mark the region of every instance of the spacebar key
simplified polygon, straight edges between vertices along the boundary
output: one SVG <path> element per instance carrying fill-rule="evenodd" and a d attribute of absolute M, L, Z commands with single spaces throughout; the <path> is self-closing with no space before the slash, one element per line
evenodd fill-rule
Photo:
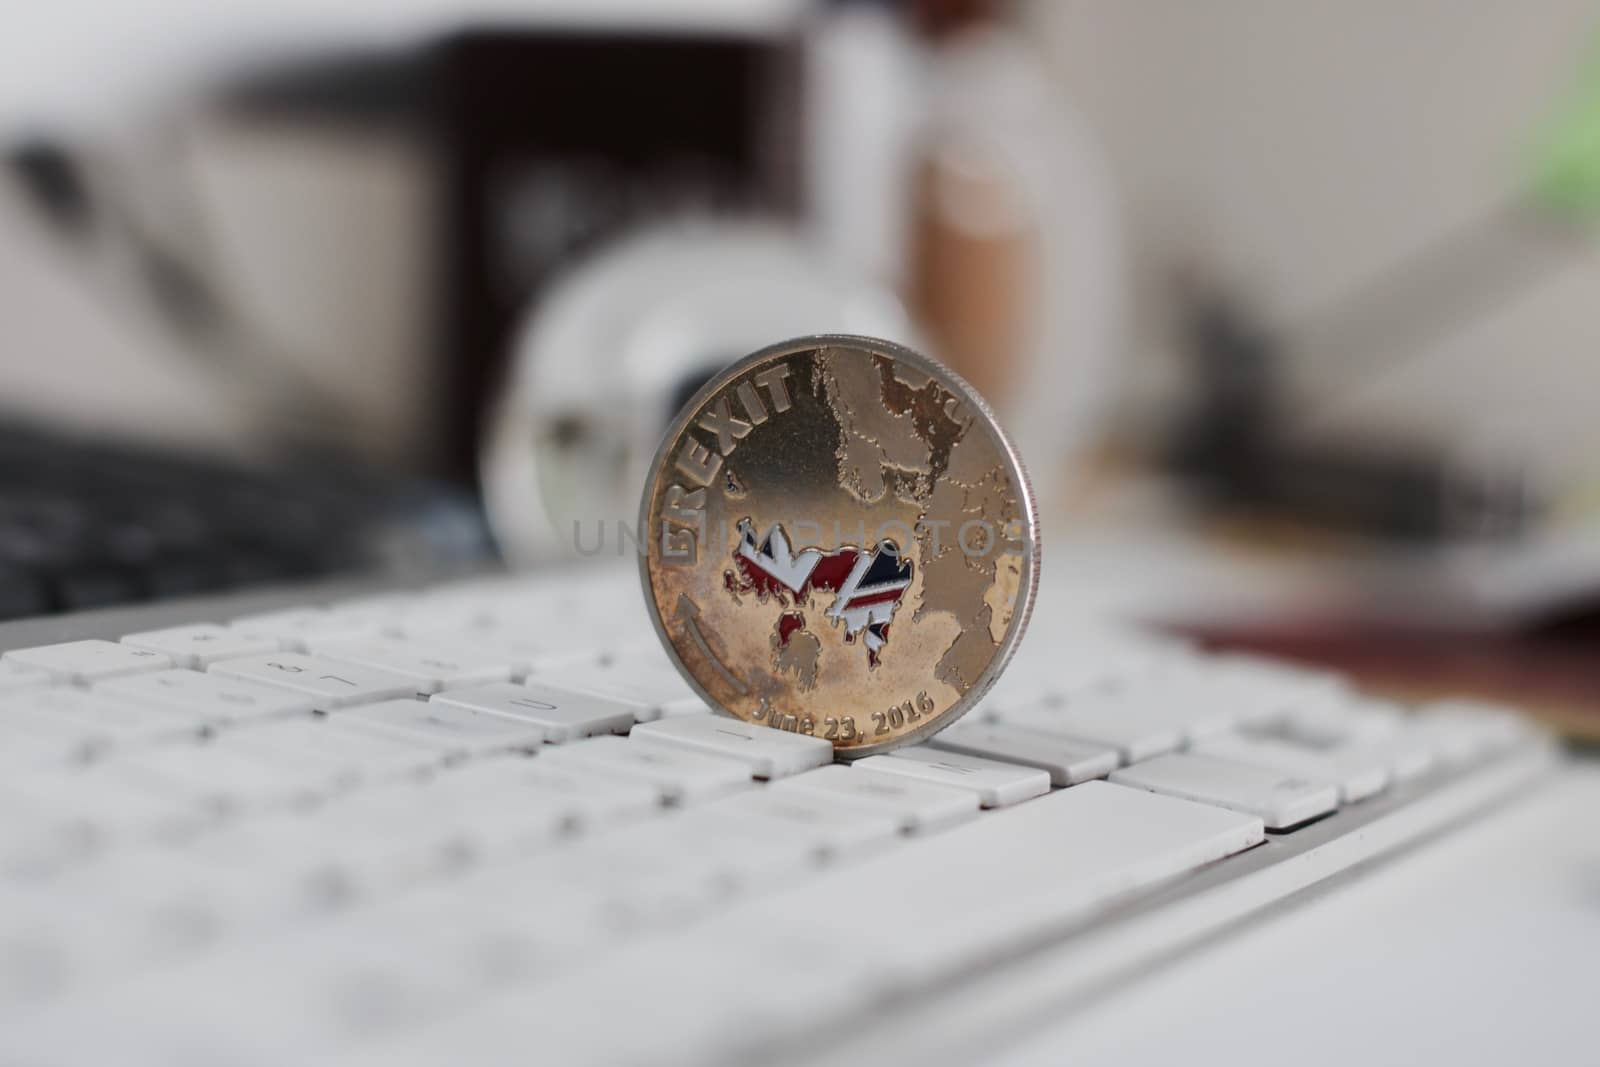
<path fill-rule="evenodd" d="M 907 996 L 1065 932 L 1070 926 L 1159 883 L 1258 844 L 1265 838 L 1261 818 L 1102 782 L 1090 782 L 988 815 L 777 892 L 761 894 L 691 929 L 633 944 L 533 995 L 486 997 L 464 1015 L 403 1038 L 404 1049 L 420 1064 L 447 1055 L 463 1062 L 487 1062 L 535 1036 L 554 1061 L 703 1064 L 752 1061 L 752 1029 L 730 1026 L 724 1011 L 707 1010 L 759 982 L 764 989 L 806 989 L 806 996 L 765 998 L 758 1007 L 767 1039 L 804 1045 L 824 1028 L 864 1022 L 883 1001 Z M 869 902 L 873 910 L 852 923 L 818 923 L 818 901 Z M 652 993 L 631 1005 L 629 1026 L 608 1025 L 617 992 L 647 983 Z M 385 1063 L 386 1048 L 360 1067 Z"/>
<path fill-rule="evenodd" d="M 1263 842 L 1264 822 L 1255 816 L 1097 781 L 1049 794 L 1010 811 L 990 815 L 862 865 L 829 875 L 830 885 L 807 887 L 813 892 L 867 892 L 876 900 L 896 886 L 918 886 L 915 894 L 900 894 L 888 923 L 876 923 L 870 939 L 901 978 L 951 976 L 1007 950 L 1028 947 L 1160 883 Z"/>

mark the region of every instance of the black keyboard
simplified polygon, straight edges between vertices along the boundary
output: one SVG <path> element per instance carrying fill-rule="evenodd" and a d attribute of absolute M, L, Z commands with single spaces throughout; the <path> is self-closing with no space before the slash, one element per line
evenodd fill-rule
<path fill-rule="evenodd" d="M 261 467 L 151 447 L 76 438 L 27 426 L 0 423 L 0 619 L 33 616 L 235 588 L 252 584 L 385 570 L 400 565 L 439 567 L 484 560 L 493 553 L 480 508 L 467 491 L 392 473 L 314 459 Z"/>

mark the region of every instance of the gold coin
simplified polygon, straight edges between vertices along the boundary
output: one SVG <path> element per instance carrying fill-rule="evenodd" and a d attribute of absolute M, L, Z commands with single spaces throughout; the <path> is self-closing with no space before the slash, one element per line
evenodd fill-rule
<path fill-rule="evenodd" d="M 858 757 L 927 738 L 968 711 L 999 676 L 1025 628 L 1038 580 L 1038 533 L 1034 502 L 1022 464 L 981 397 L 947 368 L 902 346 L 862 336 L 812 336 L 768 347 L 732 365 L 706 384 L 676 417 L 653 461 L 641 508 L 641 576 L 655 627 L 681 672 L 712 708 L 746 721 L 828 739 L 841 756 Z"/>

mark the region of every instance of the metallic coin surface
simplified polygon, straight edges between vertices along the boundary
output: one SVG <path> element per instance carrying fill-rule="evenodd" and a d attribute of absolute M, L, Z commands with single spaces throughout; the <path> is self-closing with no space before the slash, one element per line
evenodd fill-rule
<path fill-rule="evenodd" d="M 1025 627 L 1037 584 L 1038 530 L 1032 494 L 1020 461 L 981 398 L 947 368 L 902 346 L 860 336 L 812 336 L 774 345 L 735 363 L 710 381 L 675 418 L 652 465 L 639 517 L 643 590 L 657 630 L 686 679 L 714 708 L 749 722 L 829 739 L 840 756 L 864 756 L 927 738 L 965 713 L 998 678 Z"/>

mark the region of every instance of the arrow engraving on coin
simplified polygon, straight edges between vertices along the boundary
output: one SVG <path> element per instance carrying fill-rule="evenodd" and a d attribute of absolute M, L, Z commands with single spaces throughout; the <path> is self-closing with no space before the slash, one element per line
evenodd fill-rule
<path fill-rule="evenodd" d="M 685 593 L 680 593 L 675 613 L 690 634 L 700 651 L 719 673 L 743 696 L 749 691 L 747 684 L 730 670 L 714 653 L 698 626 L 699 606 Z"/>

